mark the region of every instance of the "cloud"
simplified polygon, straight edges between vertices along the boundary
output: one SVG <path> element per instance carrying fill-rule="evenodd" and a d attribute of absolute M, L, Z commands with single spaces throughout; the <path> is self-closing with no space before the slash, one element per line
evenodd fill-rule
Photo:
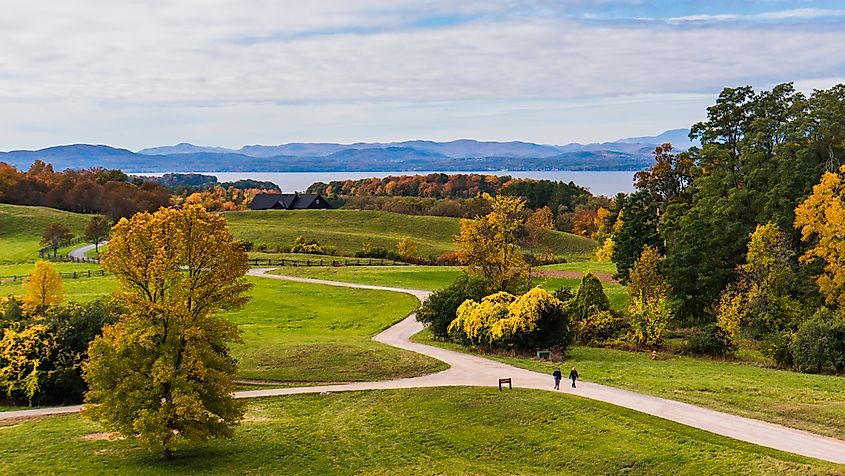
<path fill-rule="evenodd" d="M 419 125 L 402 111 L 427 104 L 455 104 L 505 120 L 507 116 L 492 112 L 496 104 L 554 108 L 581 101 L 593 104 L 621 98 L 713 94 L 725 86 L 770 84 L 790 80 L 811 81 L 845 76 L 845 61 L 839 45 L 845 44 L 845 30 L 837 25 L 789 24 L 788 18 L 837 17 L 836 10 L 806 9 L 780 11 L 779 21 L 759 25 L 712 19 L 731 15 L 690 15 L 675 24 L 637 21 L 582 21 L 565 15 L 577 8 L 637 6 L 637 2 L 503 0 L 499 1 L 337 0 L 306 2 L 203 0 L 108 0 L 27 1 L 7 8 L 0 20 L 4 41 L 0 43 L 0 103 L 8 125 L 21 110 L 44 138 L 93 113 L 122 119 L 97 123 L 105 127 L 139 128 L 140 122 L 185 116 L 184 123 L 167 123 L 171 128 L 202 124 L 202 110 L 238 110 L 237 118 L 281 117 L 267 110 L 290 111 L 302 118 L 301 131 L 318 118 L 304 113 L 311 107 L 324 115 L 339 114 L 333 126 L 339 131 L 355 120 L 356 107 Z M 458 107 L 443 107 L 444 112 L 462 118 Z M 136 111 L 139 116 L 121 115 L 120 109 Z M 216 131 L 225 130 L 215 118 Z M 371 125 L 375 113 L 365 116 Z M 319 127 L 330 127 L 328 118 Z"/>

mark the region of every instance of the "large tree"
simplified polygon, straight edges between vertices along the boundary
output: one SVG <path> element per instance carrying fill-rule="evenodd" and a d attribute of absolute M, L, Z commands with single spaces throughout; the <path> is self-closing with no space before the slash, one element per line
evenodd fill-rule
<path fill-rule="evenodd" d="M 830 160 L 828 148 L 819 146 L 819 137 L 831 137 L 834 144 L 842 138 L 836 131 L 837 102 L 827 92 L 817 91 L 810 100 L 787 83 L 758 93 L 749 87 L 725 89 L 708 112 L 707 120 L 693 126 L 692 136 L 701 140 L 702 146 L 691 151 L 691 157 L 695 162 L 688 203 L 669 204 L 660 221 L 660 232 L 666 238 L 667 254 L 664 270 L 674 292 L 682 317 L 711 321 L 713 305 L 725 287 L 737 279 L 737 268 L 746 258 L 747 238 L 758 225 L 770 222 L 783 229 L 789 229 L 794 219 L 794 206 L 806 197 Z M 831 149 L 834 163 L 842 159 L 842 148 L 835 145 Z M 794 246 L 798 244 L 797 233 L 789 237 Z"/>
<path fill-rule="evenodd" d="M 518 243 L 518 234 L 523 224 L 522 214 L 525 202 L 521 198 L 501 195 L 494 198 L 487 196 L 491 203 L 491 212 L 485 216 L 461 220 L 459 234 L 454 237 L 457 248 L 458 259 L 467 271 L 481 276 L 487 280 L 492 290 L 515 290 L 523 284 L 528 276 L 528 268 Z"/>
<path fill-rule="evenodd" d="M 103 266 L 117 277 L 128 312 L 91 344 L 89 361 L 84 370 L 90 389 L 86 395 L 85 413 L 111 430 L 136 439 L 152 450 L 160 450 L 164 459 L 170 458 L 178 439 L 202 439 L 215 436 L 230 436 L 243 415 L 243 406 L 233 398 L 236 363 L 229 353 L 228 343 L 240 340 L 237 326 L 214 314 L 219 310 L 237 308 L 249 300 L 244 294 L 249 288 L 243 277 L 248 268 L 246 254 L 242 245 L 233 238 L 222 216 L 208 213 L 199 206 L 187 206 L 182 209 L 165 208 L 153 213 L 139 213 L 129 220 L 123 219 L 114 227 L 108 250 L 102 256 Z"/>
<path fill-rule="evenodd" d="M 820 261 L 823 265 L 823 272 L 816 276 L 815 280 L 826 299 L 827 303 L 841 308 L 845 307 L 845 233 L 845 166 L 841 166 L 838 173 L 826 172 L 818 185 L 814 187 L 812 194 L 796 208 L 795 227 L 800 229 L 803 240 L 812 244 L 800 259 L 806 263 Z"/>

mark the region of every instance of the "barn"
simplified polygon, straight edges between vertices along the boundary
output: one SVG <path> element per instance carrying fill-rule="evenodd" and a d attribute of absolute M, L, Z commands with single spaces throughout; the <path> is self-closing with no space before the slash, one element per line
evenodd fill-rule
<path fill-rule="evenodd" d="M 263 193 L 255 195 L 249 206 L 250 210 L 268 210 L 273 209 L 288 210 L 311 209 L 329 209 L 333 208 L 325 198 L 318 194 L 280 193 L 282 194 Z"/>

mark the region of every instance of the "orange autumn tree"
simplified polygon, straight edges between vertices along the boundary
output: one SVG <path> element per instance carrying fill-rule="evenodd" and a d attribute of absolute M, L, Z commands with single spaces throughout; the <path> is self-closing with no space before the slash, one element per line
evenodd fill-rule
<path fill-rule="evenodd" d="M 806 263 L 818 260 L 824 264 L 823 273 L 814 278 L 829 305 L 845 306 L 845 241 L 843 237 L 845 233 L 845 166 L 841 166 L 837 172 L 828 172 L 824 174 L 819 184 L 814 186 L 812 194 L 796 208 L 794 226 L 801 230 L 802 240 L 813 244 L 800 258 L 801 262 Z"/>
<path fill-rule="evenodd" d="M 138 213 L 131 220 L 121 219 L 113 229 L 108 249 L 102 256 L 103 267 L 115 274 L 120 286 L 119 295 L 129 312 L 116 323 L 105 327 L 102 336 L 96 338 L 89 347 L 89 361 L 84 367 L 84 377 L 89 385 L 84 413 L 89 417 L 102 423 L 107 429 L 136 439 L 149 449 L 161 451 L 162 458 L 169 459 L 178 440 L 232 435 L 234 426 L 241 420 L 245 408 L 233 398 L 237 366 L 228 349 L 228 343 L 240 341 L 238 327 L 215 314 L 220 310 L 238 308 L 247 302 L 246 292 L 251 286 L 243 280 L 248 267 L 246 254 L 241 243 L 234 239 L 223 217 L 206 211 L 199 205 L 187 205 L 181 209 L 165 208 L 153 213 Z"/>

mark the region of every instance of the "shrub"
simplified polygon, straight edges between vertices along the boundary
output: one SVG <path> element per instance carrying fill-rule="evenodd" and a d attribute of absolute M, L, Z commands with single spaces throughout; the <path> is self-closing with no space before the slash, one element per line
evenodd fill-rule
<path fill-rule="evenodd" d="M 637 344 L 653 348 L 658 347 L 662 344 L 663 338 L 663 334 L 666 329 L 671 318 L 671 311 L 668 305 L 667 299 L 662 297 L 650 298 L 646 298 L 634 297 L 629 307 L 630 319 L 633 340 Z"/>
<path fill-rule="evenodd" d="M 437 265 L 441 265 L 456 266 L 460 264 L 458 257 L 457 252 L 448 252 L 438 255 L 434 260 Z"/>
<path fill-rule="evenodd" d="M 467 300 L 458 308 L 455 320 L 450 324 L 448 329 L 451 335 L 466 345 L 482 345 L 495 347 L 525 349 L 543 347 L 564 350 L 571 342 L 571 333 L 569 327 L 569 316 L 565 308 L 565 304 L 541 288 L 534 288 L 519 297 L 505 292 L 499 292 L 485 297 L 479 302 Z"/>
<path fill-rule="evenodd" d="M 449 325 L 455 318 L 458 307 L 466 300 L 481 300 L 487 292 L 486 283 L 482 278 L 463 273 L 447 287 L 432 294 L 420 307 L 417 312 L 417 320 L 425 324 L 429 327 L 436 338 L 446 339 L 449 335 L 448 330 Z"/>
<path fill-rule="evenodd" d="M 599 311 L 605 311 L 610 309 L 609 299 L 604 292 L 601 281 L 591 273 L 585 273 L 572 303 L 571 308 L 574 313 L 573 317 L 577 320 L 584 319 Z"/>
<path fill-rule="evenodd" d="M 689 338 L 684 346 L 687 353 L 698 355 L 725 356 L 737 350 L 736 345 L 726 331 L 714 323 L 710 323 L 694 332 Z"/>
<path fill-rule="evenodd" d="M 312 240 L 306 240 L 304 236 L 299 235 L 294 241 L 292 246 L 289 251 L 292 253 L 298 253 L 315 254 L 322 255 L 327 254 L 320 246 L 318 243 Z"/>
<path fill-rule="evenodd" d="M 575 330 L 577 338 L 582 344 L 603 344 L 615 338 L 624 332 L 629 325 L 622 317 L 611 311 L 599 311 L 584 319 L 579 320 L 575 324 Z"/>
<path fill-rule="evenodd" d="M 820 373 L 829 366 L 838 372 L 845 370 L 845 321 L 826 308 L 821 308 L 812 318 L 801 325 L 796 333 L 792 348 L 795 366 L 799 371 Z"/>
<path fill-rule="evenodd" d="M 101 332 L 104 325 L 113 322 L 116 315 L 124 311 L 105 300 L 81 305 L 56 306 L 40 311 L 38 315 L 20 315 L 20 306 L 11 300 L 0 312 L 0 317 L 5 326 L 0 344 L 0 383 L 8 398 L 16 403 L 46 405 L 81 403 L 86 386 L 81 376 L 80 369 L 82 362 L 86 360 L 88 345 Z"/>
<path fill-rule="evenodd" d="M 508 307 L 517 297 L 507 292 L 501 291 L 494 294 L 486 296 L 479 302 L 472 300 L 467 300 L 458 307 L 456 317 L 448 327 L 448 331 L 453 338 L 465 345 L 492 345 L 494 341 L 492 330 L 493 326 L 497 321 L 508 318 Z"/>
<path fill-rule="evenodd" d="M 794 366 L 793 346 L 796 334 L 792 331 L 778 332 L 771 334 L 764 340 L 762 350 L 763 354 L 773 359 L 778 367 L 785 368 L 790 368 Z"/>

